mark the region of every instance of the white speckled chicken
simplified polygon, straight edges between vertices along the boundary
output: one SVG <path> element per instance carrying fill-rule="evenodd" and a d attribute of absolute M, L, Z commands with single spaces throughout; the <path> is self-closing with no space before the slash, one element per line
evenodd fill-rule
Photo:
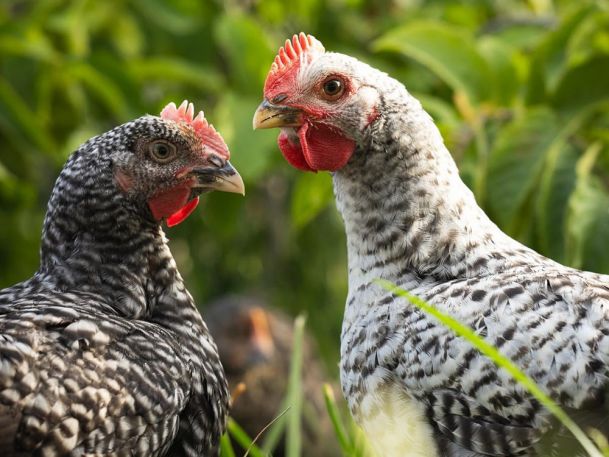
<path fill-rule="evenodd" d="M 520 366 L 545 392 L 588 424 L 607 429 L 607 412 L 601 405 L 607 383 L 609 356 L 609 277 L 568 268 L 542 256 L 505 235 L 477 205 L 472 193 L 461 180 L 456 166 L 430 116 L 397 80 L 351 57 L 326 51 L 318 40 L 302 34 L 287 42 L 274 61 L 264 87 L 264 99 L 254 117 L 254 128 L 281 127 L 278 143 L 283 154 L 293 166 L 306 171 L 332 171 L 337 205 L 346 227 L 349 263 L 349 288 L 341 341 L 341 383 L 355 421 L 362 425 L 381 456 L 514 456 L 553 455 L 570 445 L 562 432 L 554 427 L 547 411 L 514 380 L 466 342 L 432 318 L 373 283 L 376 278 L 388 279 L 470 326 Z M 554 444 L 550 449 L 541 446 L 544 440 Z M 576 455 L 576 449 L 560 455 Z"/>
<path fill-rule="evenodd" d="M 159 116 L 144 116 L 87 141 L 69 158 L 52 191 L 43 228 L 40 268 L 32 278 L 0 292 L 0 455 L 7 457 L 44 456 L 214 456 L 226 422 L 228 402 L 227 384 L 215 345 L 177 269 L 160 224 L 164 220 L 171 226 L 185 219 L 195 207 L 200 193 L 215 189 L 243 193 L 243 181 L 228 161 L 229 152 L 221 137 L 201 114 L 193 118 L 194 107 L 186 102 L 179 108 L 170 103 Z"/>

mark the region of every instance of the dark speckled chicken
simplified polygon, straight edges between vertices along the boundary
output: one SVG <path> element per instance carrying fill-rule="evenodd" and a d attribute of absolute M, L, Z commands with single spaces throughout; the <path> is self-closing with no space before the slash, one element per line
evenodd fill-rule
<path fill-rule="evenodd" d="M 246 390 L 235 398 L 230 415 L 253 438 L 280 413 L 288 382 L 293 343 L 293 320 L 277 310 L 266 307 L 262 302 L 253 298 L 238 296 L 226 296 L 211 303 L 203 313 L 214 338 L 218 343 L 220 358 L 225 368 L 229 384 L 233 391 L 239 383 L 245 384 Z M 302 429 L 303 433 L 302 456 L 335 457 L 340 454 L 322 396 L 322 387 L 325 380 L 323 367 L 312 341 L 307 336 L 303 349 L 303 388 L 304 392 Z M 273 457 L 285 456 L 283 443 L 279 443 L 272 453 Z"/>
<path fill-rule="evenodd" d="M 85 142 L 69 159 L 53 188 L 43 229 L 40 268 L 32 278 L 0 292 L 0 454 L 4 456 L 214 456 L 225 425 L 228 402 L 227 384 L 215 345 L 177 269 L 160 224 L 164 220 L 171 226 L 184 220 L 196 206 L 199 193 L 216 189 L 243 193 L 243 181 L 228 162 L 229 153 L 221 137 L 200 114 L 195 118 L 193 106 L 185 103 L 179 108 L 170 103 L 159 116 L 144 116 Z"/>

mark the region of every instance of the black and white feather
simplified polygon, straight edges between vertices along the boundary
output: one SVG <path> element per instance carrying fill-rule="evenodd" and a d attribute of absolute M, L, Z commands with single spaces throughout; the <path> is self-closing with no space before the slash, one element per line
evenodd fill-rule
<path fill-rule="evenodd" d="M 341 337 L 341 384 L 352 414 L 364 428 L 381 456 L 444 457 L 555 455 L 557 449 L 545 450 L 542 443 L 555 441 L 566 433 L 553 425 L 549 413 L 512 377 L 435 319 L 374 283 L 379 278 L 391 281 L 471 327 L 521 367 L 546 393 L 565 407 L 580 411 L 582 422 L 608 431 L 608 413 L 602 406 L 609 373 L 609 277 L 567 268 L 537 253 L 507 236 L 485 215 L 462 180 L 434 122 L 402 84 L 387 75 L 349 56 L 320 50 L 294 70 L 294 86 L 284 89 L 290 93 L 262 103 L 254 123 L 278 125 L 283 112 L 293 113 L 283 126 L 284 143 L 292 141 L 292 151 L 301 148 L 295 119 L 313 119 L 311 126 L 324 124 L 356 144 L 348 162 L 333 173 L 336 201 L 347 231 L 349 288 Z M 336 103 L 318 95 L 321 82 L 339 78 L 348 89 Z M 262 117 L 271 107 L 277 111 Z M 282 82 L 275 82 L 276 87 L 288 87 Z"/>
<path fill-rule="evenodd" d="M 337 204 L 345 222 L 349 256 L 349 292 L 342 333 L 341 378 L 344 392 L 355 418 L 375 430 L 382 455 L 432 455 L 461 456 L 485 455 L 494 456 L 536 455 L 535 445 L 550 427 L 549 414 L 512 377 L 437 321 L 373 283 L 375 277 L 389 280 L 468 325 L 515 362 L 550 396 L 569 408 L 602 407 L 609 365 L 609 277 L 570 269 L 544 257 L 505 235 L 479 208 L 471 191 L 464 185 L 432 119 L 400 83 L 360 63 L 350 63 L 362 67 L 362 75 L 378 88 L 380 117 L 368 130 L 350 162 L 333 175 Z M 418 453 L 406 451 L 408 430 Z M 387 414 L 388 405 L 400 405 L 398 412 Z M 593 424 L 606 430 L 607 420 Z M 403 402 L 392 403 L 397 395 Z"/>
<path fill-rule="evenodd" d="M 145 202 L 160 186 L 171 185 L 137 149 L 141 142 L 160 139 L 176 145 L 186 155 L 201 147 L 189 127 L 153 116 L 146 116 L 116 128 L 83 144 L 69 159 L 55 185 L 44 224 L 40 269 L 32 278 L 0 292 L 0 456 L 214 456 L 225 425 L 228 401 L 227 385 L 215 345 L 177 269 L 159 221 L 154 220 Z M 116 167 L 128 170 L 134 181 L 129 193 L 117 186 Z"/>

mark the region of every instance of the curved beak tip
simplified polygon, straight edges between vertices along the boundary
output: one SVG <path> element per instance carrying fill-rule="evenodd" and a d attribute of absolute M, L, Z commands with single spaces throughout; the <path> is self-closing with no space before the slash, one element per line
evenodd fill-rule
<path fill-rule="evenodd" d="M 237 193 L 245 196 L 245 187 L 244 182 L 240 174 L 233 167 L 234 174 L 226 176 L 222 176 L 219 182 L 219 186 L 216 187 L 216 190 L 221 190 L 227 192 Z"/>
<path fill-rule="evenodd" d="M 237 191 L 237 193 L 242 194 L 240 195 L 245 196 L 245 186 L 242 178 L 239 173 L 236 173 L 236 177 L 238 177 L 238 182 L 237 182 L 235 187 Z"/>
<path fill-rule="evenodd" d="M 265 128 L 264 123 L 267 116 L 267 111 L 268 103 L 265 99 L 258 107 L 255 112 L 253 117 L 252 124 L 254 130 L 258 129 Z"/>
<path fill-rule="evenodd" d="M 227 161 L 221 168 L 215 167 L 208 167 L 198 170 L 199 178 L 199 182 L 198 187 L 213 191 L 220 191 L 245 195 L 245 186 L 242 177 L 232 165 Z"/>

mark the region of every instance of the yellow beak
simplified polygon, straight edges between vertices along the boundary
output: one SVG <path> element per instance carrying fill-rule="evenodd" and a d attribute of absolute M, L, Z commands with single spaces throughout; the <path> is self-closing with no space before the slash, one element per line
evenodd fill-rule
<path fill-rule="evenodd" d="M 262 129 L 288 127 L 297 127 L 301 126 L 303 122 L 302 117 L 302 111 L 296 108 L 285 106 L 273 105 L 265 99 L 259 106 L 254 114 L 253 123 L 253 129 Z"/>

